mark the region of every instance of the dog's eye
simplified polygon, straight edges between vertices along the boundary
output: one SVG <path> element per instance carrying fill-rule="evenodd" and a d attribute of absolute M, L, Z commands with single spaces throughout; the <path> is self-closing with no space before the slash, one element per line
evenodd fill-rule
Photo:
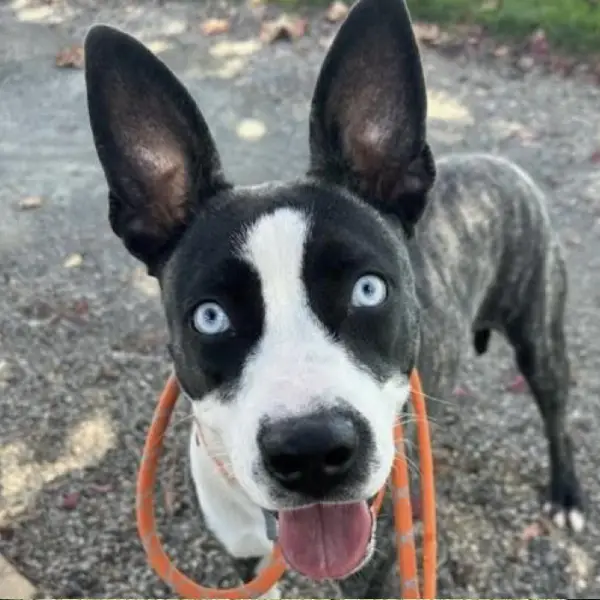
<path fill-rule="evenodd" d="M 383 279 L 376 275 L 369 274 L 359 278 L 355 284 L 352 293 L 351 302 L 354 307 L 374 307 L 383 303 L 387 296 L 387 285 Z"/>
<path fill-rule="evenodd" d="M 223 309 L 216 302 L 207 302 L 198 306 L 194 312 L 193 317 L 193 327 L 200 333 L 207 335 L 217 335 L 225 332 L 230 329 L 230 322 L 229 318 Z"/>

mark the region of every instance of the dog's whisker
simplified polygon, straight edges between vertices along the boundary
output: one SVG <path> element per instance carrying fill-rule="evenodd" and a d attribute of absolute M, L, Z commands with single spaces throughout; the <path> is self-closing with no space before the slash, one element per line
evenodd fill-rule
<path fill-rule="evenodd" d="M 411 471 L 415 473 L 419 473 L 420 469 L 417 463 L 412 459 L 405 454 L 400 455 L 400 452 L 396 452 L 396 456 L 400 456 L 405 459 L 409 468 L 409 471 Z M 394 463 L 392 467 L 392 471 L 394 471 L 398 468 L 396 464 Z"/>
<path fill-rule="evenodd" d="M 423 392 L 423 395 L 426 399 L 431 400 L 440 404 L 449 405 L 453 405 L 451 406 L 457 405 L 455 401 L 442 398 L 430 395 Z M 410 388 L 411 393 L 413 393 L 416 391 L 412 388 Z"/>
<path fill-rule="evenodd" d="M 418 423 L 419 421 L 418 417 L 414 415 L 410 415 L 406 416 L 402 416 L 401 421 L 402 425 L 407 425 L 413 423 Z M 443 427 L 443 423 L 440 422 L 437 418 L 428 416 L 427 418 L 427 422 L 437 427 Z"/>

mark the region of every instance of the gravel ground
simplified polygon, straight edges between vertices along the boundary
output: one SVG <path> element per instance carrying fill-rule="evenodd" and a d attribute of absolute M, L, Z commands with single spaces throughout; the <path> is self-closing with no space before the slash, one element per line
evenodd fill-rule
<path fill-rule="evenodd" d="M 169 369 L 164 350 L 164 328 L 155 286 L 126 254 L 107 227 L 104 183 L 93 151 L 86 115 L 82 71 L 54 67 L 56 51 L 78 40 L 93 21 L 122 25 L 151 44 L 189 85 L 212 127 L 229 171 L 242 183 L 297 175 L 305 164 L 307 103 L 330 29 L 317 18 L 309 36 L 294 44 L 261 45 L 257 39 L 259 20 L 248 10 L 193 3 L 128 2 L 128 10 L 116 10 L 117 0 L 15 1 L 0 5 L 0 235 L 0 493 L 0 551 L 37 585 L 40 597 L 149 598 L 171 595 L 146 565 L 134 525 L 134 481 L 140 450 L 157 394 Z M 430 138 L 437 153 L 468 149 L 498 151 L 516 160 L 551 190 L 551 213 L 569 252 L 571 290 L 568 328 L 576 383 L 572 396 L 571 426 L 576 443 L 579 472 L 589 499 L 589 523 L 584 533 L 572 537 L 538 526 L 539 493 L 547 478 L 547 457 L 538 415 L 527 393 L 506 389 L 516 373 L 506 345 L 496 338 L 490 355 L 464 365 L 460 395 L 447 401 L 434 428 L 438 475 L 439 526 L 447 537 L 449 560 L 441 575 L 440 596 L 600 598 L 600 535 L 596 507 L 599 501 L 600 359 L 596 340 L 600 339 L 600 159 L 600 90 L 574 81 L 548 77 L 533 70 L 524 76 L 462 54 L 451 59 L 423 50 L 430 91 Z M 230 564 L 204 529 L 191 493 L 185 464 L 186 407 L 182 406 L 168 440 L 158 499 L 161 534 L 182 569 L 209 584 L 232 583 Z M 209 39 L 198 33 L 206 13 L 232 16 L 230 33 Z M 286 579 L 286 596 L 320 597 L 330 593 L 296 577 Z"/>

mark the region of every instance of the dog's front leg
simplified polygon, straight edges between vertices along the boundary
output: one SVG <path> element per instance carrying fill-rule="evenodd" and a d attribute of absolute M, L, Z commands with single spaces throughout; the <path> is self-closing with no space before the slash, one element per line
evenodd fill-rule
<path fill-rule="evenodd" d="M 192 477 L 197 497 L 207 526 L 234 560 L 239 576 L 243 582 L 250 581 L 267 563 L 272 551 L 273 543 L 269 538 L 264 514 L 262 510 L 254 504 L 237 483 L 227 478 L 217 467 L 203 445 L 199 444 L 193 429 L 190 441 L 190 462 Z M 274 586 L 260 598 L 277 599 L 281 597 L 278 586 Z"/>

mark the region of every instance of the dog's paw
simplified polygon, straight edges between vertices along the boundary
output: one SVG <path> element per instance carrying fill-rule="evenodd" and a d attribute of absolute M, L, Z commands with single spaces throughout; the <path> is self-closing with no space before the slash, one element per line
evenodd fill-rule
<path fill-rule="evenodd" d="M 543 507 L 543 514 L 548 517 L 557 528 L 562 529 L 567 528 L 576 533 L 583 531 L 585 524 L 585 515 L 581 506 L 570 506 L 558 505 L 551 502 L 546 502 Z"/>

